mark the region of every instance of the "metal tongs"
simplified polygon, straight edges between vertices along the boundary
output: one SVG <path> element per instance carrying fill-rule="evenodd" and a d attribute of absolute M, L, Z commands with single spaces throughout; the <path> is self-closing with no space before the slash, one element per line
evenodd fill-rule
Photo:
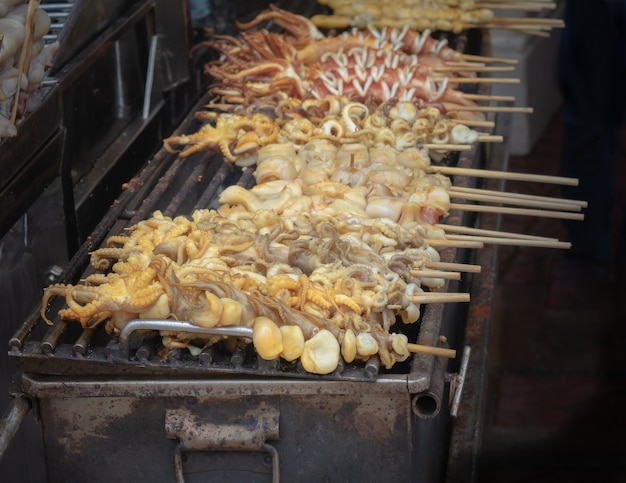
<path fill-rule="evenodd" d="M 212 327 L 210 328 L 198 326 L 188 321 L 181 321 L 161 319 L 136 319 L 128 322 L 119 334 L 119 340 L 120 348 L 127 354 L 129 353 L 131 336 L 134 332 L 139 330 L 176 331 L 192 333 L 208 336 L 222 336 L 226 337 L 231 336 L 252 339 L 253 335 L 253 328 L 245 326 Z"/>

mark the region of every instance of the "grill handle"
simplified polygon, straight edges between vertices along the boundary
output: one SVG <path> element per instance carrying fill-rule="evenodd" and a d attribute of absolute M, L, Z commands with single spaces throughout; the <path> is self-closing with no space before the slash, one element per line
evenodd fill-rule
<path fill-rule="evenodd" d="M 0 423 L 0 462 L 12 439 L 17 432 L 27 414 L 30 412 L 32 405 L 29 399 L 22 397 L 15 397 L 7 409 Z"/>
<path fill-rule="evenodd" d="M 187 408 L 166 410 L 165 419 L 166 438 L 180 441 L 175 448 L 174 459 L 176 483 L 184 483 L 182 455 L 183 451 L 265 451 L 270 454 L 272 461 L 272 483 L 279 483 L 280 477 L 278 450 L 267 441 L 275 441 L 279 439 L 279 409 L 267 402 L 262 402 L 256 407 L 251 409 L 236 420 L 230 421 L 214 422 L 205 417 L 195 414 Z"/>
<path fill-rule="evenodd" d="M 468 368 L 470 355 L 471 355 L 471 350 L 470 346 L 465 346 L 461 363 L 461 367 L 457 376 L 456 377 L 456 388 L 453 396 L 451 408 L 451 416 L 455 417 L 458 415 L 459 407 L 461 403 L 461 399 Z"/>

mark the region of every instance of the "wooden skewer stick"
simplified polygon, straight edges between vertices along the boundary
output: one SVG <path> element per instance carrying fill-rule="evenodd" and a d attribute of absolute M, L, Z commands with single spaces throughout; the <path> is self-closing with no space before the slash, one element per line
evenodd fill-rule
<path fill-rule="evenodd" d="M 472 145 L 468 144 L 443 144 L 432 143 L 428 144 L 424 144 L 420 146 L 434 150 L 458 151 L 469 151 L 472 149 Z"/>
<path fill-rule="evenodd" d="M 490 203 L 496 203 L 537 208 L 542 209 L 548 209 L 570 211 L 580 211 L 582 206 L 570 203 L 561 203 L 557 200 L 546 201 L 523 199 L 511 197 L 502 194 L 496 195 L 458 191 L 451 188 L 449 191 L 450 197 L 474 201 L 478 201 Z"/>
<path fill-rule="evenodd" d="M 517 59 L 513 59 L 496 57 L 487 57 L 478 55 L 468 54 L 460 54 L 460 58 L 464 60 L 491 63 L 517 64 L 519 62 Z"/>
<path fill-rule="evenodd" d="M 546 24 L 520 23 L 497 23 L 496 22 L 487 24 L 480 25 L 485 28 L 498 29 L 525 29 L 531 31 L 540 31 L 549 32 L 555 28 L 559 28 L 559 26 L 554 26 Z"/>
<path fill-rule="evenodd" d="M 508 26 L 504 29 L 515 31 L 529 35 L 534 35 L 538 36 L 543 37 L 547 34 L 549 37 L 550 33 L 550 28 L 534 28 L 536 27 L 531 28 L 518 26 Z M 494 27 L 495 30 L 499 27 Z"/>
<path fill-rule="evenodd" d="M 524 208 L 505 207 L 468 204 L 450 203 L 450 209 L 453 210 L 468 211 L 473 212 L 494 213 L 527 216 L 530 216 L 575 220 L 583 220 L 585 215 L 577 213 L 543 210 Z"/>
<path fill-rule="evenodd" d="M 485 24 L 480 27 L 487 28 L 505 30 L 516 30 L 532 32 L 549 32 L 553 27 L 545 25 L 516 24 Z"/>
<path fill-rule="evenodd" d="M 521 25 L 545 26 L 556 27 L 564 27 L 565 23 L 562 19 L 545 18 L 533 17 L 509 18 L 496 17 L 491 21 L 494 23 Z"/>
<path fill-rule="evenodd" d="M 482 62 L 459 61 L 455 61 L 449 60 L 444 62 L 446 66 L 468 67 L 484 67 L 486 64 Z"/>
<path fill-rule="evenodd" d="M 445 303 L 470 302 L 470 293 L 458 293 L 436 292 L 422 292 L 414 295 L 410 297 L 411 301 L 421 304 L 436 303 Z"/>
<path fill-rule="evenodd" d="M 494 23 L 487 23 L 483 24 L 479 24 L 481 28 L 496 30 L 516 30 L 534 32 L 549 32 L 552 27 L 545 25 L 534 25 L 524 24 L 516 25 L 512 24 Z M 467 23 L 461 26 L 465 29 L 477 28 L 477 24 Z"/>
<path fill-rule="evenodd" d="M 484 246 L 481 242 L 467 241 L 452 240 L 444 239 L 428 239 L 427 242 L 431 247 L 436 248 L 483 248 Z"/>
<path fill-rule="evenodd" d="M 503 5 L 499 5 L 495 4 L 489 8 L 492 10 L 513 10 L 521 12 L 540 12 L 546 8 L 539 5 L 523 5 L 519 4 Z M 478 5 L 484 5 L 483 3 Z M 478 8 L 483 8 L 481 7 L 475 7 Z"/>
<path fill-rule="evenodd" d="M 499 135 L 479 135 L 478 137 L 478 141 L 481 142 L 503 142 L 503 136 Z"/>
<path fill-rule="evenodd" d="M 431 70 L 434 72 L 497 72 L 511 72 L 515 70 L 515 66 L 500 66 L 470 67 L 466 68 L 462 67 L 448 66 L 443 66 L 441 67 L 436 67 Z"/>
<path fill-rule="evenodd" d="M 422 279 L 435 278 L 443 279 L 448 280 L 461 280 L 460 272 L 452 272 L 436 270 L 410 270 L 411 275 Z"/>
<path fill-rule="evenodd" d="M 546 183 L 571 186 L 578 186 L 578 179 L 565 177 L 514 172 L 510 172 L 490 170 L 432 165 L 428 168 L 430 173 L 438 173 L 452 175 L 469 176 L 483 178 L 491 178 Z"/>
<path fill-rule="evenodd" d="M 407 347 L 410 353 L 419 353 L 438 356 L 446 357 L 452 359 L 456 358 L 456 351 L 457 350 L 417 344 L 412 343 L 408 343 Z"/>
<path fill-rule="evenodd" d="M 533 235 L 499 231 L 497 230 L 493 230 L 481 229 L 473 227 L 442 224 L 437 224 L 434 226 L 441 228 L 446 232 L 446 236 L 448 237 L 448 233 L 458 233 L 472 235 L 479 235 L 493 237 L 532 240 L 554 241 L 558 241 L 558 238 L 553 238 Z"/>
<path fill-rule="evenodd" d="M 518 239 L 514 239 L 506 237 L 502 237 L 498 238 L 494 237 L 477 236 L 469 235 L 448 235 L 449 239 L 460 240 L 466 240 L 468 241 L 473 240 L 480 241 L 486 244 L 518 246 L 539 247 L 546 248 L 569 249 L 571 248 L 571 243 L 551 240 L 538 240 Z"/>
<path fill-rule="evenodd" d="M 493 10 L 511 10 L 535 12 L 536 11 L 541 11 L 545 9 L 551 9 L 555 8 L 556 3 L 526 2 L 508 2 L 500 3 L 482 2 L 474 4 L 474 8 L 485 8 Z"/>
<path fill-rule="evenodd" d="M 499 0 L 495 1 L 489 0 L 483 0 L 484 3 L 489 5 L 494 4 L 507 4 L 511 3 L 515 4 L 520 2 L 520 0 Z M 530 1 L 530 3 L 549 4 L 553 3 L 553 0 L 523 0 L 524 1 L 528 3 Z"/>
<path fill-rule="evenodd" d="M 493 10 L 512 10 L 534 12 L 538 12 L 547 9 L 554 9 L 557 5 L 552 2 L 548 3 L 532 2 L 522 2 L 500 3 L 493 3 L 485 2 L 483 3 L 476 3 L 473 8 L 485 8 Z"/>
<path fill-rule="evenodd" d="M 459 105 L 454 107 L 450 109 L 450 112 L 458 111 L 473 112 L 495 112 L 518 113 L 522 113 L 533 114 L 533 107 L 496 106 L 463 106 Z"/>
<path fill-rule="evenodd" d="M 473 120 L 455 119 L 452 118 L 447 121 L 467 125 L 465 126 L 472 127 L 483 127 L 492 128 L 495 126 L 495 122 L 491 121 L 477 121 Z"/>
<path fill-rule="evenodd" d="M 578 200 L 545 196 L 524 194 L 513 192 L 506 192 L 476 188 L 463 187 L 455 186 L 451 186 L 450 191 L 481 194 L 494 195 L 505 195 L 510 198 L 552 202 L 557 202 L 563 204 L 567 204 L 582 208 L 586 208 L 588 206 L 588 202 L 583 200 Z"/>
<path fill-rule="evenodd" d="M 481 265 L 466 264 L 453 262 L 446 262 L 428 261 L 423 265 L 427 268 L 442 270 L 454 270 L 467 273 L 481 273 Z"/>
<path fill-rule="evenodd" d="M 518 84 L 522 81 L 518 78 L 505 78 L 483 77 L 470 78 L 460 77 L 447 77 L 447 78 L 448 82 L 458 84 L 483 84 L 487 83 L 514 84 Z M 443 81 L 446 77 L 434 77 L 433 75 L 433 80 L 438 81 Z"/>
<path fill-rule="evenodd" d="M 515 102 L 515 96 L 486 95 L 480 94 L 474 94 L 462 93 L 462 97 L 467 99 L 474 100 L 484 101 L 507 102 Z"/>

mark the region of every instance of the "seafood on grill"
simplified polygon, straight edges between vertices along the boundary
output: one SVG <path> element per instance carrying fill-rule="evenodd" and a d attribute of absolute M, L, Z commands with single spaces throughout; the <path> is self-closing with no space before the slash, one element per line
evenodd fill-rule
<path fill-rule="evenodd" d="M 399 4 L 369 0 L 361 2 L 347 2 L 339 0 L 323 0 L 318 2 L 332 8 L 333 12 L 329 15 L 315 15 L 310 20 L 317 26 L 323 28 L 336 28 L 357 27 L 362 29 L 368 26 L 401 28 L 408 27 L 417 31 L 434 30 L 450 31 L 459 34 L 470 26 L 478 27 L 488 25 L 494 20 L 495 16 L 493 10 L 486 8 L 476 8 L 473 1 L 459 2 L 452 4 L 445 2 L 415 0 Z"/>
<path fill-rule="evenodd" d="M 240 37 L 220 36 L 208 44 L 222 54 L 222 59 L 207 64 L 207 71 L 220 83 L 211 87 L 216 99 L 195 117 L 207 123 L 194 134 L 176 134 L 164 140 L 165 149 L 185 157 L 203 150 L 220 152 L 227 161 L 250 169 L 258 183 L 250 189 L 232 184 L 219 193 L 220 209 L 196 211 L 189 217 L 170 218 L 158 212 L 119 235 L 110 236 L 105 247 L 92 251 L 90 263 L 97 272 L 74 285 L 52 286 L 45 289 L 41 310 L 43 319 L 52 297 L 65 297 L 66 306 L 58 315 L 90 328 L 103 323 L 109 333 L 121 333 L 129 320 L 147 318 L 182 320 L 207 329 L 233 327 L 252 328 L 252 344 L 261 359 L 299 360 L 306 371 L 320 375 L 335 371 L 340 361 L 365 361 L 376 355 L 387 369 L 409 357 L 408 337 L 393 330 L 420 320 L 422 304 L 447 284 L 439 272 L 429 276 L 428 263 L 439 260 L 439 254 L 428 241 L 445 239 L 445 233 L 434 225 L 448 215 L 450 179 L 430 173 L 430 163 L 445 154 L 449 143 L 474 144 L 480 135 L 445 112 L 445 102 L 474 105 L 444 81 L 434 81 L 426 64 L 420 64 L 414 52 L 433 44 L 428 36 L 409 31 L 356 34 L 338 39 L 324 37 L 311 22 L 273 7 L 249 24 L 240 26 L 244 31 L 267 19 L 286 29 L 288 34 L 274 34 L 263 30 L 243 32 Z M 224 336 L 159 330 L 164 350 L 187 348 L 193 355 L 221 341 L 241 347 L 249 342 Z M 343 41 L 351 48 L 339 52 L 335 46 Z M 445 44 L 437 44 L 437 55 L 447 51 Z"/>
<path fill-rule="evenodd" d="M 124 275 L 112 273 L 105 277 L 95 277 L 88 283 L 77 285 L 54 284 L 44 289 L 44 295 L 42 303 L 42 318 L 50 323 L 45 314 L 45 309 L 51 297 L 56 296 L 61 296 L 65 297 L 67 308 L 59 310 L 59 316 L 68 320 L 76 320 L 84 327 L 94 326 L 107 319 L 116 326 L 121 326 L 134 318 L 168 317 L 169 313 L 167 309 L 168 302 L 163 289 L 156 278 L 156 273 L 151 267 L 140 271 Z M 96 285 L 89 284 L 97 280 Z"/>
<path fill-rule="evenodd" d="M 211 113 L 205 113 L 205 119 L 214 121 L 214 125 L 210 123 L 205 124 L 198 132 L 188 135 L 171 136 L 164 140 L 164 147 L 170 152 L 175 152 L 171 145 L 191 146 L 181 151 L 180 156 L 185 157 L 201 150 L 219 150 L 226 159 L 233 161 L 256 152 L 260 147 L 273 142 L 277 139 L 279 128 L 271 119 L 262 114 L 255 114 L 251 116 L 243 116 L 232 114 L 211 115 Z"/>
<path fill-rule="evenodd" d="M 53 57 L 59 46 L 58 42 L 46 43 L 44 37 L 50 30 L 51 20 L 47 12 L 41 8 L 36 8 L 33 15 L 32 30 L 26 26 L 26 17 L 28 6 L 24 1 L 8 0 L 0 5 L 0 139 L 17 135 L 17 125 L 26 112 L 41 84 L 46 71 L 52 64 Z M 20 56 L 26 61 L 22 67 L 20 63 Z"/>
<path fill-rule="evenodd" d="M 253 105 L 257 99 L 285 95 L 291 98 L 304 99 L 313 98 L 324 99 L 327 94 L 344 95 L 359 101 L 370 100 L 378 104 L 392 99 L 409 100 L 426 105 L 445 102 L 457 106 L 475 106 L 474 102 L 462 94 L 448 79 L 432 69 L 443 64 L 445 59 L 458 59 L 460 54 L 425 34 L 421 34 L 409 29 L 361 32 L 357 31 L 342 36 L 324 37 L 307 18 L 272 7 L 247 24 L 238 24 L 243 31 L 239 37 L 223 36 L 202 44 L 218 51 L 221 55 L 219 59 L 208 62 L 204 71 L 215 79 L 216 83 L 209 91 L 221 99 L 213 102 L 221 107 L 230 103 Z M 286 29 L 284 34 L 269 32 L 265 29 L 248 30 L 267 20 L 272 20 Z M 465 66 L 456 73 L 461 76 L 475 76 Z"/>
<path fill-rule="evenodd" d="M 220 204 L 241 207 L 251 212 L 270 208 L 280 217 L 303 211 L 344 220 L 350 218 L 389 219 L 397 223 L 406 224 L 419 222 L 429 224 L 438 223 L 440 218 L 448 215 L 450 202 L 448 191 L 451 185 L 449 178 L 435 174 L 427 174 L 430 161 L 428 154 L 417 148 L 409 148 L 399 151 L 389 147 L 370 148 L 364 143 L 348 143 L 337 146 L 327 140 L 319 139 L 301 146 L 289 143 L 271 145 L 258 151 L 259 160 L 254 175 L 259 183 L 249 190 L 236 185 L 225 188 L 219 196 Z"/>
<path fill-rule="evenodd" d="M 314 15 L 310 20 L 319 28 L 346 28 L 352 26 L 361 30 L 373 25 L 379 28 L 390 27 L 399 29 L 408 27 L 417 31 L 435 30 L 452 32 L 457 35 L 470 28 L 509 28 L 527 33 L 536 33 L 526 27 L 530 25 L 540 26 L 544 32 L 552 27 L 563 27 L 562 22 L 516 15 L 505 19 L 495 15 L 495 10 L 517 11 L 521 13 L 532 11 L 553 10 L 557 4 L 551 2 L 533 1 L 520 3 L 514 2 L 499 2 L 490 0 L 479 2 L 472 0 L 406 0 L 399 2 L 384 0 L 368 0 L 357 2 L 342 0 L 317 0 L 321 4 L 327 5 L 333 12 L 329 14 Z"/>
<path fill-rule="evenodd" d="M 437 40 L 430 35 L 430 31 L 419 32 L 404 25 L 398 29 L 385 27 L 380 29 L 369 23 L 366 29 L 353 28 L 338 35 L 327 36 L 320 32 L 312 19 L 270 5 L 268 10 L 262 12 L 248 23 L 237 22 L 237 26 L 243 33 L 241 42 L 232 37 L 226 36 L 220 37 L 217 42 L 207 42 L 199 45 L 208 45 L 227 55 L 231 52 L 239 50 L 248 55 L 253 52 L 264 59 L 279 58 L 296 61 L 300 64 L 310 65 L 319 62 L 324 54 L 331 52 L 346 52 L 356 47 L 373 47 L 377 49 L 399 51 L 410 54 L 417 54 L 421 57 L 433 55 L 447 60 L 461 60 L 461 53 L 449 47 L 447 40 Z M 284 28 L 286 35 L 282 35 L 262 29 L 252 30 L 268 20 Z M 226 48 L 230 43 L 234 48 Z"/>
<path fill-rule="evenodd" d="M 229 57 L 209 62 L 205 68 L 206 73 L 219 81 L 218 91 L 226 89 L 232 93 L 237 91 L 242 99 L 268 96 L 278 92 L 286 92 L 290 97 L 305 99 L 310 97 L 321 99 L 330 94 L 349 97 L 360 102 L 369 99 L 378 104 L 394 99 L 420 102 L 424 105 L 445 102 L 461 106 L 475 106 L 474 102 L 462 94 L 446 77 L 433 73 L 431 66 L 420 61 L 417 55 L 369 47 L 354 47 L 348 51 L 326 52 L 316 64 L 298 65 L 286 59 L 252 60 L 244 66 L 228 61 Z"/>
<path fill-rule="evenodd" d="M 428 260 L 438 260 L 438 253 L 428 246 L 424 236 L 435 236 L 436 228 L 406 228 L 389 221 L 367 221 L 351 220 L 341 223 L 325 217 L 302 214 L 286 219 L 262 210 L 254 213 L 224 207 L 217 210 L 201 210 L 194 213 L 192 221 L 182 217 L 171 219 L 158 213 L 132 228 L 129 235 L 112 237 L 110 246 L 94 251 L 91 261 L 101 268 L 117 256 L 119 260 L 106 275 L 94 274 L 77 285 L 53 285 L 45 289 L 41 311 L 46 321 L 45 309 L 53 296 L 64 296 L 67 307 L 59 311 L 60 318 L 78 321 L 84 327 L 92 327 L 105 321 L 108 331 L 119 332 L 127 321 L 137 318 L 170 318 L 189 321 L 202 327 L 253 326 L 260 316 L 269 319 L 280 328 L 281 336 L 270 330 L 274 339 L 284 340 L 278 354 L 289 361 L 311 352 L 317 343 L 309 341 L 323 330 L 333 335 L 347 357 L 365 360 L 377 353 L 387 368 L 409 355 L 389 330 L 399 316 L 404 323 L 414 323 L 418 318 L 423 283 L 441 286 L 435 279 L 423 280 L 411 274 L 411 268 L 422 267 Z M 172 347 L 189 346 L 190 352 L 216 341 L 214 337 L 200 341 L 197 334 L 166 334 L 163 340 Z M 198 245 L 198 231 L 205 234 L 203 247 Z M 302 345 L 296 329 L 282 328 L 296 325 L 302 333 Z M 262 349 L 261 356 L 273 354 Z M 317 366 L 307 363 L 308 371 Z M 326 364 L 313 370 L 322 371 Z M 259 335 L 256 344 L 265 339 Z"/>
<path fill-rule="evenodd" d="M 257 164 L 258 182 L 271 179 L 270 170 L 282 171 L 281 180 L 296 176 L 299 169 L 293 165 L 300 163 L 294 150 L 309 149 L 314 145 L 309 143 L 321 140 L 343 147 L 347 144 L 360 143 L 367 147 L 381 149 L 392 148 L 397 152 L 418 148 L 426 159 L 439 160 L 448 153 L 450 145 L 471 145 L 480 140 L 479 132 L 464 125 L 462 121 L 445 115 L 436 107 L 418 108 L 413 101 L 389 101 L 373 109 L 364 103 L 349 100 L 346 96 L 328 95 L 322 101 L 310 100 L 300 105 L 309 112 L 314 112 L 315 116 L 311 119 L 295 109 L 286 112 L 288 119 L 271 119 L 265 115 L 257 113 L 248 118 L 245 114 L 219 113 L 215 111 L 200 111 L 196 113 L 196 118 L 210 122 L 194 134 L 168 137 L 165 141 L 165 148 L 172 152 L 177 145 L 190 146 L 181 153 L 183 157 L 202 150 L 221 151 L 227 160 L 241 166 Z M 246 130 L 253 125 L 257 126 L 253 132 Z M 384 156 L 398 157 L 389 153 Z"/>
<path fill-rule="evenodd" d="M 265 183 L 262 189 L 245 189 L 238 186 L 229 186 L 220 195 L 219 199 L 221 203 L 251 212 L 271 209 L 277 216 L 290 216 L 305 209 L 314 214 L 335 218 L 339 220 L 356 219 L 387 219 L 405 226 L 409 226 L 416 223 L 435 224 L 448 215 L 450 203 L 448 178 L 438 175 L 428 175 L 411 182 L 394 193 L 389 191 L 384 185 L 351 187 L 337 182 L 323 181 L 310 186 L 305 193 L 296 181 L 285 184 L 277 180 Z"/>

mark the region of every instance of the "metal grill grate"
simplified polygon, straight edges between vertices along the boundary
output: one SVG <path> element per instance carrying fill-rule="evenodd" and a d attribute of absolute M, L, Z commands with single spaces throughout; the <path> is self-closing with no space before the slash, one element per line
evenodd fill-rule
<path fill-rule="evenodd" d="M 37 313 L 33 315 L 10 341 L 11 353 L 20 357 L 24 370 L 53 374 L 70 374 L 171 373 L 176 370 L 176 375 L 205 373 L 254 374 L 261 376 L 318 377 L 305 372 L 298 362 L 265 361 L 257 357 L 251 346 L 232 350 L 221 344 L 205 349 L 199 356 L 193 356 L 185 349 L 164 351 L 159 338 L 141 338 L 138 331 L 124 339 L 106 333 L 102 327 L 80 330 L 78 324 L 59 321 L 47 328 Z M 217 197 L 225 187 L 235 184 L 248 188 L 255 184 L 251 168 L 240 168 L 225 163 L 221 157 L 212 153 L 197 153 L 185 160 L 162 149 L 146 163 L 140 173 L 130 181 L 124 191 L 70 263 L 60 282 L 71 283 L 92 273 L 93 269 L 88 266 L 90 251 L 102 245 L 109 236 L 122 233 L 125 228 L 151 216 L 155 210 L 160 210 L 166 216 L 187 215 L 197 209 L 218 207 Z M 417 340 L 422 331 L 436 343 L 441 322 L 442 306 L 438 304 L 425 306 L 421 320 L 411 325 L 397 324 L 411 340 Z M 378 358 L 373 357 L 367 363 L 357 362 L 342 365 L 326 378 L 372 381 L 382 372 Z M 206 96 L 201 98 L 178 129 L 177 133 L 195 132 L 201 124 L 192 115 L 209 101 Z M 430 371 L 430 365 L 423 366 L 409 362 L 397 363 L 391 372 L 418 377 L 414 372 Z M 43 332 L 40 341 L 26 335 L 36 327 Z M 63 300 L 57 300 L 48 312 L 54 314 L 61 306 Z"/>

